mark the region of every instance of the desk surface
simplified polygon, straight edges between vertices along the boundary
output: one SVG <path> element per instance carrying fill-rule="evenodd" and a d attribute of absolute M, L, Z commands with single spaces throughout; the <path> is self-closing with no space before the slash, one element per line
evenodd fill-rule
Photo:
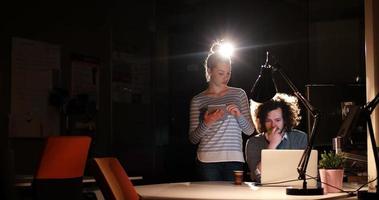
<path fill-rule="evenodd" d="M 135 187 L 139 195 L 140 195 L 145 199 L 193 199 L 198 200 L 202 199 L 207 200 L 217 199 L 218 200 L 233 200 L 238 199 L 243 200 L 266 199 L 336 199 L 347 198 L 347 193 L 332 193 L 324 195 L 308 196 L 298 196 L 286 195 L 286 187 L 260 187 L 254 186 L 250 183 L 244 183 L 241 185 L 235 185 L 231 182 L 183 182 L 181 183 L 171 183 L 148 185 L 143 185 Z"/>

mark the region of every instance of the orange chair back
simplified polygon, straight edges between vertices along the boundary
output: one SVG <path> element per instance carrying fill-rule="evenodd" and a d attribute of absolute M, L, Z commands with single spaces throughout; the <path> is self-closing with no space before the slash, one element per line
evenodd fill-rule
<path fill-rule="evenodd" d="M 120 163 L 117 158 L 111 157 L 105 158 L 94 158 L 94 176 L 106 200 L 138 200 L 139 196 L 136 191 L 133 185 L 123 167 Z"/>
<path fill-rule="evenodd" d="M 32 184 L 33 194 L 34 199 L 43 200 L 68 200 L 66 199 L 75 200 L 82 200 L 82 181 L 86 164 L 89 148 L 90 148 L 91 138 L 87 136 L 53 136 L 47 138 L 40 162 Z"/>
<path fill-rule="evenodd" d="M 35 178 L 38 179 L 56 179 L 73 178 L 82 177 L 84 173 L 86 163 L 91 140 L 91 138 L 87 136 L 53 136 L 47 138 L 46 146 L 45 146 L 39 166 Z"/>

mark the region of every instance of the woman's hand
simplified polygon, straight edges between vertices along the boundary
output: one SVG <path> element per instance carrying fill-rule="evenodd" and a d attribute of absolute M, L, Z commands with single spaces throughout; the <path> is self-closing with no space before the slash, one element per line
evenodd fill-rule
<path fill-rule="evenodd" d="M 268 142 L 269 142 L 268 149 L 275 149 L 280 143 L 282 139 L 283 135 L 283 131 L 277 127 L 275 127 L 270 130 L 269 129 L 265 135 L 265 136 Z"/>
<path fill-rule="evenodd" d="M 204 117 L 204 121 L 205 125 L 209 127 L 210 126 L 215 122 L 218 121 L 218 120 L 223 118 L 225 114 L 224 110 L 220 109 L 217 109 L 217 110 L 211 113 L 210 113 L 207 111 L 205 112 Z"/>
<path fill-rule="evenodd" d="M 241 114 L 241 113 L 237 105 L 233 104 L 231 104 L 227 106 L 226 109 L 229 113 L 235 117 L 239 117 Z"/>

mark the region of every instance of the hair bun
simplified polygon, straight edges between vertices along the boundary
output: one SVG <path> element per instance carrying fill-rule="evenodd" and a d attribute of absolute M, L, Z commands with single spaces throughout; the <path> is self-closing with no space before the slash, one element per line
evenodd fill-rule
<path fill-rule="evenodd" d="M 218 52 L 221 46 L 222 45 L 218 42 L 214 43 L 211 47 L 210 52 L 213 53 Z"/>

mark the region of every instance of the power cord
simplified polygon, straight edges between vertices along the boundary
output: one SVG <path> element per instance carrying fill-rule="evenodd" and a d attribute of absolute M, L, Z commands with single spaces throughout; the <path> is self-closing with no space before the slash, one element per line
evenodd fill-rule
<path fill-rule="evenodd" d="M 288 183 L 298 181 L 302 181 L 298 179 L 292 179 L 290 180 L 280 181 L 276 182 L 260 183 L 255 183 L 256 186 L 261 186 L 272 187 L 276 187 L 277 184 Z M 310 179 L 312 178 L 309 178 L 306 180 Z M 277 187 L 281 187 L 283 186 L 279 186 Z"/>
<path fill-rule="evenodd" d="M 364 187 L 372 182 L 373 182 L 378 179 L 376 178 L 362 185 L 357 189 L 354 191 L 348 191 L 344 190 L 341 188 L 336 187 L 327 183 L 323 182 L 319 180 L 315 177 L 311 176 L 307 174 L 305 175 L 308 177 L 310 177 L 310 179 L 314 179 L 319 182 L 334 188 L 340 190 L 342 192 L 346 193 L 350 196 L 356 196 L 358 191 Z"/>

